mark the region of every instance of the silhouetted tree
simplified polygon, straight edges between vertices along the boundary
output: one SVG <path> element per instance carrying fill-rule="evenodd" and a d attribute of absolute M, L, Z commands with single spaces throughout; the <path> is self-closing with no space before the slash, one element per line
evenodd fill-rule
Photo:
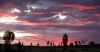
<path fill-rule="evenodd" d="M 29 44 L 32 46 L 32 43 Z"/>
<path fill-rule="evenodd" d="M 70 43 L 70 47 L 73 47 L 73 43 Z"/>
<path fill-rule="evenodd" d="M 15 36 L 13 32 L 7 31 L 6 31 L 3 37 L 3 41 L 4 39 L 5 43 L 10 44 L 11 44 L 11 43 L 15 38 Z"/>
<path fill-rule="evenodd" d="M 59 41 L 58 46 L 63 46 L 62 42 L 60 42 Z"/>
<path fill-rule="evenodd" d="M 53 45 L 54 46 L 55 46 L 54 42 Z"/>
<path fill-rule="evenodd" d="M 22 41 L 21 45 L 22 43 L 22 47 L 24 45 Z"/>
<path fill-rule="evenodd" d="M 75 43 L 75 46 L 78 46 L 78 41 L 73 42 Z"/>
<path fill-rule="evenodd" d="M 89 44 L 91 46 L 95 45 L 95 42 L 94 41 L 90 41 Z"/>
<path fill-rule="evenodd" d="M 63 46 L 63 42 L 60 42 L 60 46 Z"/>
<path fill-rule="evenodd" d="M 51 41 L 47 41 L 47 46 L 49 46 L 50 42 Z"/>
<path fill-rule="evenodd" d="M 81 40 L 82 45 L 84 45 L 86 42 L 86 40 Z"/>
<path fill-rule="evenodd" d="M 19 41 L 17 45 L 18 50 L 20 51 L 22 49 L 22 45 L 20 41 Z"/>
<path fill-rule="evenodd" d="M 40 46 L 38 42 L 37 44 L 38 48 Z"/>
<path fill-rule="evenodd" d="M 50 46 L 53 46 L 53 44 L 54 43 L 50 42 Z"/>
<path fill-rule="evenodd" d="M 78 45 L 82 45 L 81 41 L 78 41 Z"/>
<path fill-rule="evenodd" d="M 60 43 L 58 43 L 58 46 L 60 46 Z"/>
<path fill-rule="evenodd" d="M 66 50 L 67 49 L 68 37 L 66 33 L 63 35 L 62 41 L 63 45 L 63 49 Z"/>
<path fill-rule="evenodd" d="M 11 43 L 15 38 L 15 36 L 13 32 L 9 31 L 5 31 L 3 38 L 4 42 L 5 42 L 5 46 L 4 47 L 6 51 L 11 50 Z"/>

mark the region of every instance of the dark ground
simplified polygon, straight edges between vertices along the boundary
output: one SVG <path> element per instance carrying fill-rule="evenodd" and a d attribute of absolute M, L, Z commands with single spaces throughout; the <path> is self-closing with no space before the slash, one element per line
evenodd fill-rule
<path fill-rule="evenodd" d="M 5 51 L 8 52 L 100 52 L 100 48 L 95 48 L 91 47 L 87 48 L 83 48 L 79 47 L 81 48 L 77 47 L 79 48 L 74 47 L 72 48 L 68 48 L 67 50 L 63 50 L 62 47 L 36 47 L 26 46 L 24 47 L 20 50 L 19 51 L 16 47 L 15 49 L 13 46 L 11 51 Z M 0 49 L 0 52 L 4 52 L 4 49 Z"/>
<path fill-rule="evenodd" d="M 59 47 L 53 48 L 48 47 L 50 48 L 37 48 L 25 49 L 26 52 L 96 52 L 100 52 L 100 48 L 68 48 L 67 50 L 63 50 L 63 49 Z M 28 50 L 29 51 L 27 51 L 27 50 Z"/>

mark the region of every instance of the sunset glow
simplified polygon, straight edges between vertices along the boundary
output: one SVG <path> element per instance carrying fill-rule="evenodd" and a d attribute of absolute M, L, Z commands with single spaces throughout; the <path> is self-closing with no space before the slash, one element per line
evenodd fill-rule
<path fill-rule="evenodd" d="M 1 23 L 6 23 L 7 24 L 19 22 L 15 19 L 19 17 L 17 16 L 3 16 L 5 17 L 1 17 L 0 22 Z"/>
<path fill-rule="evenodd" d="M 96 43 L 100 43 L 99 41 L 100 39 L 100 21 L 100 3 L 95 2 L 90 0 L 65 0 L 67 1 L 63 0 L 23 0 L 25 1 L 19 0 L 7 0 L 3 1 L 0 0 L 0 39 L 0 43 L 2 43 L 2 38 L 4 34 L 4 32 L 8 30 L 14 32 L 16 38 L 13 43 L 15 43 L 19 41 L 24 42 L 25 46 L 26 44 L 30 44 L 31 42 L 35 45 L 37 43 L 39 43 L 44 46 L 44 44 L 45 46 L 47 41 L 51 41 L 58 45 L 58 43 L 62 41 L 62 37 L 65 32 L 68 34 L 68 44 L 75 41 L 76 40 L 80 40 L 95 41 Z"/>

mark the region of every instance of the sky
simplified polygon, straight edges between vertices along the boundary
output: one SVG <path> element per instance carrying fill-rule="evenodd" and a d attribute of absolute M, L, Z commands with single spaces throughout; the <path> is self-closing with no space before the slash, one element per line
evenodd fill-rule
<path fill-rule="evenodd" d="M 29 45 L 32 41 L 33 45 L 36 45 L 38 43 L 40 43 L 40 45 L 46 45 L 46 42 L 49 41 L 53 42 L 57 45 L 58 43 L 62 41 L 62 37 L 65 33 L 65 31 L 68 36 L 68 43 L 75 42 L 73 41 L 85 40 L 86 42 L 91 41 L 95 41 L 96 43 L 100 43 L 100 0 L 0 0 L 0 43 L 4 42 L 3 41 L 2 38 L 4 34 L 4 32 L 8 30 L 14 32 L 14 33 L 16 37 L 14 41 L 14 43 L 18 42 L 19 41 L 24 42 L 25 45 Z"/>

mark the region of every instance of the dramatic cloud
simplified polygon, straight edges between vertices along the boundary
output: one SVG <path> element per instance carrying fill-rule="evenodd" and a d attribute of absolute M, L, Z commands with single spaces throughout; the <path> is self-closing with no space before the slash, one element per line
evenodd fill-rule
<path fill-rule="evenodd" d="M 100 43 L 99 40 L 100 40 L 99 36 L 100 26 L 100 1 L 98 0 L 82 0 L 84 1 L 76 0 L 44 0 L 8 0 L 0 0 L 0 38 L 1 36 L 0 41 L 2 44 L 2 39 L 4 32 L 4 31 L 9 30 L 15 32 L 16 38 L 17 39 L 13 42 L 15 43 L 19 41 L 21 41 L 25 43 L 26 44 L 30 44 L 32 42 L 35 46 L 38 42 L 42 45 L 47 45 L 44 43 L 49 40 L 55 42 L 57 46 L 57 44 L 63 39 L 61 39 L 64 33 L 66 32 L 68 34 L 69 38 L 69 43 L 72 42 L 74 42 L 76 40 L 83 40 L 92 41 L 92 40 L 96 42 L 96 43 Z M 55 39 L 52 39 L 53 38 Z"/>

